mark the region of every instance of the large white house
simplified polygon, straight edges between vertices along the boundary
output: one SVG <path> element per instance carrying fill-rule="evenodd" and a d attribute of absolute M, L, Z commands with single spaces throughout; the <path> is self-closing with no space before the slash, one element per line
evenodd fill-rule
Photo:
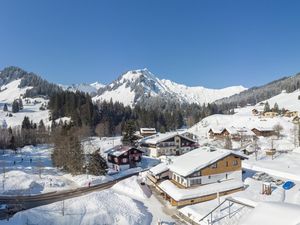
<path fill-rule="evenodd" d="M 166 133 L 158 133 L 154 135 L 145 138 L 140 141 L 139 144 L 142 150 L 148 155 L 152 157 L 168 156 L 173 155 L 180 155 L 190 151 L 196 148 L 198 143 L 194 140 L 178 132 L 168 132 Z"/>
<path fill-rule="evenodd" d="M 247 158 L 246 156 L 240 153 L 233 151 L 211 147 L 201 147 L 177 157 L 170 164 L 160 164 L 150 170 L 148 174 L 149 179 L 164 195 L 166 199 L 170 201 L 172 205 L 179 206 L 210 200 L 216 197 L 217 193 L 224 195 L 243 189 L 242 174 L 242 160 Z"/>

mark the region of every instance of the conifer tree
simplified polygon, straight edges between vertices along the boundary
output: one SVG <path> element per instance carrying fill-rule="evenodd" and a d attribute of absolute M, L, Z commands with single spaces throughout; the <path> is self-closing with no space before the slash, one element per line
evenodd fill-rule
<path fill-rule="evenodd" d="M 3 111 L 6 112 L 8 111 L 8 107 L 6 103 L 5 103 L 3 107 Z"/>
<path fill-rule="evenodd" d="M 106 171 L 108 167 L 105 159 L 99 154 L 99 150 L 97 151 L 96 151 L 92 154 L 89 157 L 89 159 L 87 167 L 88 173 L 96 176 L 105 175 L 107 171 Z"/>

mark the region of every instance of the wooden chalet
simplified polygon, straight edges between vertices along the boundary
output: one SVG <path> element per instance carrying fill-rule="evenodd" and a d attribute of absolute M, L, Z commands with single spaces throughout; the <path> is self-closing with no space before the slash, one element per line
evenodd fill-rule
<path fill-rule="evenodd" d="M 298 116 L 298 111 L 291 111 L 287 110 L 286 112 L 285 110 L 284 116 L 287 117 L 294 117 Z"/>
<path fill-rule="evenodd" d="M 253 128 L 251 131 L 257 136 L 269 137 L 275 135 L 276 135 L 276 133 L 273 128 Z"/>
<path fill-rule="evenodd" d="M 270 111 L 268 112 L 264 112 L 263 115 L 264 117 L 271 118 L 275 117 L 279 115 L 277 112 Z"/>
<path fill-rule="evenodd" d="M 299 116 L 295 116 L 292 121 L 294 124 L 299 124 L 300 123 L 300 119 Z"/>
<path fill-rule="evenodd" d="M 134 147 L 128 146 L 119 145 L 107 151 L 107 157 L 108 165 L 113 169 L 117 171 L 125 170 L 131 168 L 139 166 L 140 163 L 142 158 L 143 151 L 140 150 Z"/>
<path fill-rule="evenodd" d="M 227 129 L 225 128 L 210 128 L 208 132 L 209 134 L 209 136 L 210 138 L 221 139 L 227 136 L 229 136 L 229 133 Z"/>
<path fill-rule="evenodd" d="M 242 180 L 242 160 L 248 158 L 244 155 L 236 152 L 223 149 L 219 149 L 210 147 L 201 147 L 176 158 L 168 166 L 168 171 L 165 165 L 159 165 L 150 170 L 148 175 L 150 180 L 162 194 L 166 200 L 170 201 L 171 205 L 176 206 L 182 206 L 201 202 L 211 200 L 217 197 L 217 193 L 224 195 L 238 191 L 243 189 L 244 187 Z M 166 175 L 168 175 L 168 179 L 166 179 Z"/>

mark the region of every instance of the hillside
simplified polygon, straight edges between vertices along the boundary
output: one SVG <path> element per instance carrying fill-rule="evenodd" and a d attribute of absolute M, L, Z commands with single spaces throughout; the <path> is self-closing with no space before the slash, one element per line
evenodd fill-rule
<path fill-rule="evenodd" d="M 300 113 L 300 101 L 298 98 L 299 95 L 300 97 L 300 91 L 299 89 L 293 92 L 289 93 L 288 93 L 284 91 L 281 93 L 271 98 L 266 100 L 270 105 L 272 108 L 276 102 L 280 108 L 283 108 L 294 111 L 299 111 Z"/>
<path fill-rule="evenodd" d="M 240 106 L 244 106 L 247 104 L 255 105 L 257 103 L 268 99 L 274 96 L 279 94 L 284 90 L 289 93 L 290 93 L 300 88 L 300 74 L 298 74 L 294 76 L 284 77 L 278 80 L 276 80 L 262 86 L 257 87 L 253 87 L 240 93 L 233 95 L 229 97 L 220 99 L 215 102 L 217 104 L 228 104 L 232 106 L 232 108 L 233 108 L 239 105 Z"/>

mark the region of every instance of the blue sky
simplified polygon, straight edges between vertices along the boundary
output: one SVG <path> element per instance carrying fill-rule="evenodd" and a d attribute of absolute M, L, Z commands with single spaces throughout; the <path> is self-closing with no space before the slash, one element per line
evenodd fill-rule
<path fill-rule="evenodd" d="M 127 70 L 142 68 L 147 68 L 159 77 L 194 86 L 199 85 L 215 88 L 241 84 L 247 87 L 263 84 L 286 75 L 292 75 L 300 71 L 300 1 L 233 0 L 209 0 L 205 1 L 197 0 L 193 1 L 161 0 L 119 0 L 96 1 L 58 0 L 45 1 L 35 0 L 0 0 L 0 68 L 10 65 L 15 65 L 39 74 L 50 81 L 64 84 L 97 81 L 108 83 Z"/>

